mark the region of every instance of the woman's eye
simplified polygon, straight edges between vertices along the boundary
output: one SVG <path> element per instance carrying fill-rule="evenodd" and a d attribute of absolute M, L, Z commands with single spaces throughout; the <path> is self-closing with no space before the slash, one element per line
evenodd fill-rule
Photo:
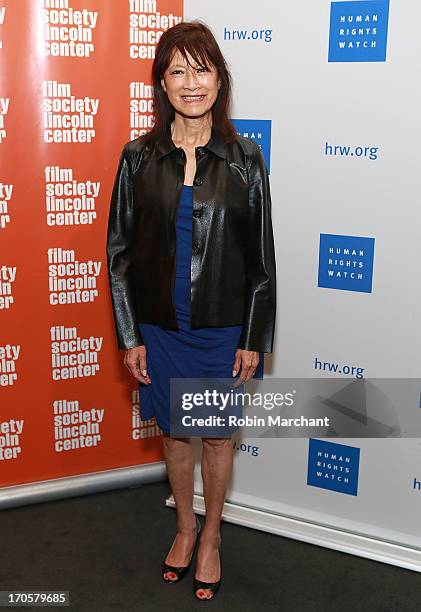
<path fill-rule="evenodd" d="M 180 74 L 183 74 L 183 71 L 180 69 L 176 69 L 171 72 L 172 75 Z M 197 72 L 204 72 L 208 71 L 208 68 L 196 68 Z"/>

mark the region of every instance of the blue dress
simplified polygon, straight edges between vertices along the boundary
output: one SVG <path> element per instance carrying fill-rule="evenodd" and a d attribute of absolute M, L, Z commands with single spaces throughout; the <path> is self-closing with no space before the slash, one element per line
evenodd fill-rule
<path fill-rule="evenodd" d="M 174 287 L 174 300 L 179 330 L 166 330 L 157 325 L 145 323 L 137 323 L 145 343 L 147 371 L 152 383 L 148 385 L 139 382 L 139 397 L 141 420 L 147 420 L 155 416 L 157 424 L 164 432 L 170 432 L 170 381 L 171 377 L 204 378 L 210 377 L 232 378 L 232 367 L 243 325 L 190 329 L 190 288 L 193 202 L 193 186 L 184 185 L 181 193 L 176 222 L 177 245 L 176 254 L 176 273 Z M 260 361 L 253 378 L 263 379 L 264 353 L 260 353 Z"/>

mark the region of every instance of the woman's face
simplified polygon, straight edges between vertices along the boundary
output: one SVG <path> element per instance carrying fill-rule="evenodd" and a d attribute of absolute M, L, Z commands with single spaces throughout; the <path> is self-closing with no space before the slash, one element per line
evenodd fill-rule
<path fill-rule="evenodd" d="M 199 67 L 189 55 L 189 60 L 192 66 L 187 63 L 184 57 L 177 49 L 173 56 L 171 61 L 161 80 L 161 85 L 166 92 L 169 100 L 175 111 L 186 117 L 200 117 L 207 113 L 212 107 L 217 97 L 220 84 L 216 68 L 211 65 L 207 69 Z"/>

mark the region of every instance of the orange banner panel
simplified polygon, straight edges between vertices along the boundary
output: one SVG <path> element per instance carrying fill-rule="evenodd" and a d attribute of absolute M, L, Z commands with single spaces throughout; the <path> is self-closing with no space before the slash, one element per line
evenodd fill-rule
<path fill-rule="evenodd" d="M 0 457 L 1 487 L 162 460 L 161 434 L 154 420 L 140 421 L 137 384 L 123 365 L 124 352 L 117 349 L 107 278 L 105 244 L 110 196 L 122 144 L 135 138 L 154 124 L 150 75 L 155 46 L 164 30 L 182 20 L 183 2 L 179 0 L 153 2 L 130 0 L 106 2 L 99 0 L 0 0 L 0 399 Z"/>

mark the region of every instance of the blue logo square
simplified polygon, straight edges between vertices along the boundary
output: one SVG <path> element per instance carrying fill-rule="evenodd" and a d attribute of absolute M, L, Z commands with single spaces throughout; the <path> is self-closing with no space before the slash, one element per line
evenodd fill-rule
<path fill-rule="evenodd" d="M 318 286 L 327 288 L 372 293 L 372 286 L 374 251 L 375 238 L 329 234 L 320 234 L 318 281 Z"/>
<path fill-rule="evenodd" d="M 331 2 L 329 49 L 328 62 L 365 62 L 386 61 L 386 55 L 389 9 L 389 0 L 365 0 L 361 1 Z"/>
<path fill-rule="evenodd" d="M 309 438 L 308 467 L 307 484 L 313 486 L 356 496 L 358 493 L 358 482 L 359 470 L 360 448 L 332 442 Z"/>
<path fill-rule="evenodd" d="M 247 119 L 231 119 L 232 122 L 238 134 L 251 139 L 255 141 L 261 148 L 268 172 L 270 175 L 270 156 L 271 134 L 271 120 Z"/>

